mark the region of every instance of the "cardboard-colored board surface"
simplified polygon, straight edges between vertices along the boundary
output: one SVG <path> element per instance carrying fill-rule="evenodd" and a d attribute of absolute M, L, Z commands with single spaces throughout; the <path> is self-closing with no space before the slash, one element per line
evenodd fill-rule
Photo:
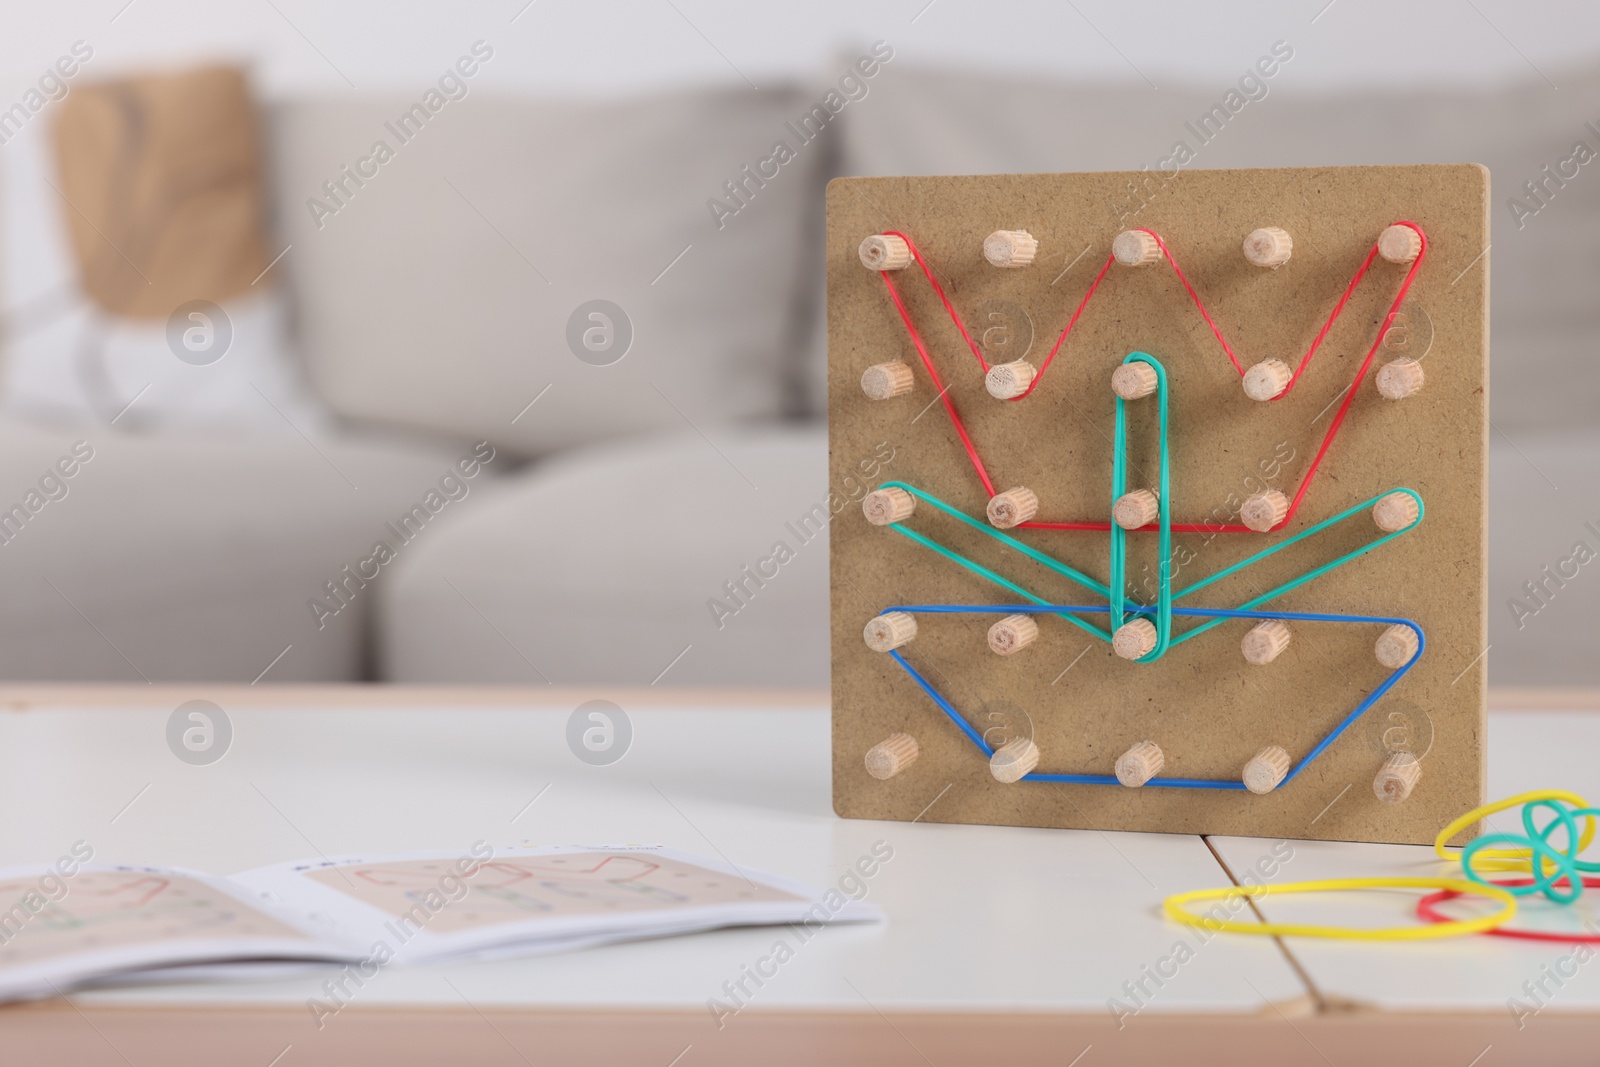
<path fill-rule="evenodd" d="M 830 489 L 844 505 L 831 522 L 834 808 L 845 817 L 1421 843 L 1484 797 L 1488 172 L 1477 164 L 1182 172 L 1176 179 L 1131 173 L 836 179 L 827 192 Z M 905 481 L 982 521 L 988 499 L 877 272 L 863 267 L 856 248 L 868 235 L 901 230 L 916 243 L 989 362 L 1042 361 L 1103 264 L 1118 231 L 1145 226 L 1160 234 L 1245 368 L 1268 357 L 1298 363 L 1386 225 L 1412 220 L 1428 235 L 1425 260 L 1293 522 L 1273 534 L 1175 534 L 1175 589 L 1194 582 L 1384 491 L 1407 486 L 1423 496 L 1427 516 L 1416 529 L 1266 605 L 1268 610 L 1408 617 L 1422 625 L 1428 648 L 1410 672 L 1295 779 L 1272 793 L 995 781 L 982 753 L 891 658 L 864 645 L 863 625 L 896 604 L 1014 604 L 1020 599 L 861 514 L 859 498 L 884 480 Z M 1159 358 L 1170 380 L 1170 473 L 1173 522 L 1235 521 L 1239 502 L 1262 487 L 1293 495 L 1398 291 L 1407 268 L 1377 258 L 1293 392 L 1275 402 L 1255 402 L 1167 262 L 1134 268 L 1113 264 L 1033 396 L 1013 404 L 988 395 L 981 370 L 915 263 L 893 277 L 998 490 L 1025 485 L 1039 494 L 1041 521 L 1107 521 L 1112 497 L 1113 371 L 1132 350 Z M 1118 659 L 1108 644 L 1056 617 L 1039 616 L 1040 639 L 1013 657 L 995 656 L 984 641 L 995 615 L 920 616 L 918 637 L 900 651 L 992 745 L 1021 734 L 1036 740 L 1040 772 L 1110 774 L 1117 756 L 1142 739 L 1159 743 L 1168 777 L 1235 779 L 1260 747 L 1280 745 L 1298 762 L 1391 673 L 1373 655 L 1380 624 L 1295 623 L 1292 645 L 1268 666 L 1247 665 L 1239 641 L 1253 623 L 1231 619 L 1147 664 Z M 1184 606 L 1230 609 L 1382 535 L 1365 512 L 1184 599 Z M 1057 604 L 1105 603 L 1068 580 L 924 504 L 904 524 Z M 1018 539 L 1103 582 L 1109 577 L 1108 533 L 1014 529 Z M 1158 466 L 1153 399 L 1128 404 L 1130 485 L 1153 484 Z M 1393 806 L 1376 799 L 1372 780 L 1389 751 L 1421 754 L 1423 774 L 1408 800 Z M 921 756 L 886 782 L 867 775 L 862 758 L 871 745 L 900 730 L 917 738 Z M 1036 262 L 1021 269 L 994 268 L 981 255 L 986 234 L 1025 229 L 1040 242 Z M 1245 235 L 1266 225 L 1291 233 L 1294 257 L 1277 271 L 1250 266 L 1240 251 Z M 1376 370 L 1400 355 L 1420 359 L 1427 377 L 1422 391 L 1397 403 L 1379 396 Z M 1129 593 L 1153 601 L 1158 538 L 1142 531 L 1128 535 Z M 917 378 L 910 394 L 875 402 L 860 387 L 867 366 L 904 360 Z M 1202 620 L 1175 618 L 1174 635 Z"/>

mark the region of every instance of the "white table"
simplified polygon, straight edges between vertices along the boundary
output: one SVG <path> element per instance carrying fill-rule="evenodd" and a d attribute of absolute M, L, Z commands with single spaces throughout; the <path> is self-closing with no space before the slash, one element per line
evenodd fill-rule
<path fill-rule="evenodd" d="M 384 971 L 319 1032 L 306 1005 L 324 977 L 83 991 L 63 1001 L 0 1009 L 0 1046 L 37 1051 L 31 1062 L 260 1064 L 461 1062 L 810 1063 L 845 1057 L 882 1063 L 1038 1062 L 1096 1064 L 1181 1056 L 1184 1063 L 1239 1063 L 1235 1042 L 1296 1063 L 1317 1050 L 1340 1064 L 1378 1032 L 1396 1051 L 1442 1040 L 1441 1062 L 1465 1064 L 1487 1044 L 1559 1063 L 1600 1032 L 1600 963 L 1583 970 L 1548 1008 L 1517 1031 L 1505 1001 L 1543 962 L 1571 951 L 1481 938 L 1402 948 L 1218 935 L 1206 942 L 1158 915 L 1165 894 L 1227 882 L 1220 858 L 1240 870 L 1272 841 L 840 820 L 830 812 L 827 715 L 819 701 L 546 691 L 451 702 L 401 691 L 354 705 L 340 693 L 207 692 L 85 695 L 68 704 L 15 703 L 0 725 L 0 863 L 53 858 L 79 838 L 94 844 L 96 860 L 185 866 L 221 873 L 309 855 L 465 848 L 480 837 L 494 843 L 655 841 L 825 886 L 880 840 L 895 850 L 869 889 L 890 916 L 887 924 L 825 930 L 719 1030 L 706 1003 L 783 933 L 769 928 L 725 931 L 548 957 Z M 1600 768 L 1585 760 L 1585 740 L 1600 740 L 1600 715 L 1516 711 L 1493 717 L 1491 795 L 1555 783 L 1600 797 Z M 1424 848 L 1296 843 L 1284 879 L 1433 869 Z M 566 717 L 579 702 L 607 695 L 631 711 L 635 737 L 626 758 L 608 768 L 584 765 L 566 748 Z M 229 709 L 235 736 L 225 758 L 202 768 L 181 763 L 166 747 L 165 720 L 178 701 L 200 695 Z M 1562 764 L 1537 781 L 1516 760 L 1536 738 L 1563 739 Z M 1149 975 L 1183 938 L 1199 949 L 1158 987 Z M 1319 914 L 1372 912 L 1373 902 L 1331 900 Z M 1111 1000 L 1139 1012 L 1116 1017 Z"/>

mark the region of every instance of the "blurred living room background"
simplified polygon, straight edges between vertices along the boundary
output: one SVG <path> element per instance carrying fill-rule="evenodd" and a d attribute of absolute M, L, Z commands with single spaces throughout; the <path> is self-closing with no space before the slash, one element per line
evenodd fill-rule
<path fill-rule="evenodd" d="M 1493 278 L 1489 680 L 1498 685 L 1600 683 L 1600 581 L 1575 546 L 1600 549 L 1600 167 L 1600 7 L 1510 0 L 988 3 L 965 0 L 818 0 L 785 6 L 718 0 L 469 0 L 447 4 L 336 0 L 74 0 L 9 8 L 0 49 L 0 676 L 8 680 L 823 686 L 827 681 L 827 538 L 794 532 L 847 488 L 827 485 L 820 262 L 824 187 L 831 176 L 1156 168 L 1182 138 L 1196 150 L 1184 168 L 1477 161 L 1492 169 Z M 749 570 L 783 540 L 793 557 L 757 581 Z M 1234 93 L 1203 139 L 1187 128 Z"/>

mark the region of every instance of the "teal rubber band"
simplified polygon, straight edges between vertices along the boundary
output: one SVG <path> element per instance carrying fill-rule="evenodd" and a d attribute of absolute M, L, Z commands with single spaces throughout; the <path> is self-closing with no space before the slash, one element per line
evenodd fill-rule
<path fill-rule="evenodd" d="M 896 523 L 891 528 L 917 543 L 926 547 L 966 569 L 1040 606 L 1048 606 L 1049 601 L 977 563 L 917 532 Z M 1096 637 L 1109 642 L 1111 634 L 1071 614 L 1063 614 L 1061 617 Z"/>
<path fill-rule="evenodd" d="M 1486 834 L 1468 843 L 1462 850 L 1460 861 L 1466 877 L 1481 884 L 1492 884 L 1474 869 L 1474 860 L 1478 852 L 1487 847 L 1509 847 L 1528 850 L 1531 884 L 1502 886 L 1516 897 L 1539 893 L 1559 904 L 1572 904 L 1583 893 L 1582 872 L 1600 872 L 1600 863 L 1578 859 L 1577 851 L 1582 837 L 1576 820 L 1589 817 L 1600 817 L 1600 809 L 1572 807 L 1562 800 L 1542 799 L 1525 803 L 1520 811 L 1526 835 L 1505 832 Z M 1546 808 L 1554 817 L 1541 828 L 1535 822 L 1535 812 Z M 1557 829 L 1564 831 L 1565 838 L 1562 848 L 1552 844 L 1550 839 Z"/>
<path fill-rule="evenodd" d="M 1241 604 L 1237 610 L 1253 610 L 1358 558 L 1415 528 L 1426 515 L 1421 495 L 1408 488 L 1390 489 L 1174 593 L 1172 589 L 1171 471 L 1169 440 L 1169 384 L 1163 364 L 1146 352 L 1129 352 L 1122 363 L 1145 363 L 1156 372 L 1159 431 L 1158 514 L 1159 559 L 1156 607 L 1137 604 L 1136 614 L 1156 616 L 1157 644 L 1136 662 L 1149 662 L 1161 658 L 1169 649 L 1230 620 L 1221 616 L 1175 635 L 1171 632 L 1174 601 L 1189 596 L 1361 513 L 1391 492 L 1403 492 L 1417 504 L 1417 517 L 1409 524 Z M 878 488 L 898 488 L 1099 596 L 1107 598 L 1112 633 L 1126 622 L 1129 598 L 1126 589 L 1126 531 L 1114 522 L 1110 523 L 1109 582 L 1104 585 L 1084 573 L 968 515 L 944 501 L 902 480 L 884 481 Z M 1042 606 L 1050 602 L 990 569 L 901 524 L 892 523 L 891 528 L 984 579 Z M 1128 491 L 1126 400 L 1117 397 L 1112 476 L 1113 502 Z M 1110 641 L 1111 634 L 1072 615 L 1063 615 L 1071 623 L 1101 639 Z"/>
<path fill-rule="evenodd" d="M 1483 847 L 1508 846 L 1528 848 L 1533 882 L 1525 885 L 1503 885 L 1504 890 L 1518 897 L 1539 893 L 1559 904 L 1572 904 L 1582 895 L 1582 881 L 1570 857 L 1536 837 L 1530 838 L 1511 833 L 1493 833 L 1477 838 L 1463 848 L 1461 859 L 1464 870 L 1470 879 L 1481 884 L 1491 884 L 1470 867 L 1473 858 Z M 1553 873 L 1548 870 L 1552 865 L 1555 869 Z"/>
<path fill-rule="evenodd" d="M 1275 588 L 1241 605 L 1239 610 L 1251 610 L 1301 586 L 1411 531 L 1423 520 L 1425 510 L 1422 498 L 1416 491 L 1403 487 L 1381 493 L 1307 529 L 1301 533 L 1216 573 L 1179 591 L 1173 599 L 1181 599 L 1226 577 L 1371 508 L 1377 501 L 1393 492 L 1403 492 L 1417 503 L 1418 515 L 1413 522 Z M 1181 643 L 1222 623 L 1227 619 L 1215 619 L 1184 632 L 1174 639 L 1174 644 Z"/>
<path fill-rule="evenodd" d="M 1109 587 L 1054 558 L 974 518 L 936 497 L 902 481 L 886 481 L 877 488 L 900 488 L 920 500 L 951 516 L 1102 597 L 1110 597 Z M 928 546 L 955 559 L 961 558 L 932 542 Z M 893 524 L 893 528 L 899 528 L 899 524 Z"/>
<path fill-rule="evenodd" d="M 1566 832 L 1569 849 L 1575 849 L 1581 841 L 1581 834 L 1577 825 L 1577 819 L 1591 816 L 1600 817 L 1600 809 L 1590 808 L 1574 808 L 1570 810 L 1560 801 L 1547 799 L 1527 802 L 1521 813 L 1525 829 L 1530 836 L 1538 836 L 1547 841 L 1554 829 L 1559 823 Z M 1548 807 L 1557 817 L 1542 829 L 1537 828 L 1533 818 L 1535 809 Z M 1600 862 L 1579 860 L 1573 855 L 1573 864 L 1577 870 L 1592 873 L 1600 871 Z"/>
<path fill-rule="evenodd" d="M 902 481 L 887 481 L 878 488 L 899 488 L 1051 569 L 1109 598 L 1108 589 L 1072 568 L 974 519 L 929 493 Z M 977 575 L 1036 604 L 1045 605 L 1048 601 L 996 572 L 899 523 L 893 523 L 890 528 Z M 1422 499 L 1410 489 L 1397 489 L 1412 496 L 1418 502 L 1419 514 L 1415 522 L 1239 606 L 1238 610 L 1253 610 L 1264 603 L 1364 554 L 1415 528 L 1422 518 Z M 1370 508 L 1385 492 L 1316 525 L 1283 543 L 1253 556 L 1219 574 L 1185 588 L 1174 595 L 1175 601 L 1229 573 L 1236 573 L 1248 565 Z M 1062 615 L 1081 629 L 1103 640 L 1111 640 L 1110 634 L 1072 615 Z M 1222 618 L 1183 632 L 1173 638 L 1171 644 L 1176 645 L 1228 619 Z"/>
<path fill-rule="evenodd" d="M 1162 364 L 1148 353 L 1135 351 L 1124 358 L 1123 364 L 1144 363 L 1156 372 L 1159 421 L 1158 532 L 1159 541 L 1158 591 L 1155 615 L 1157 641 L 1154 648 L 1135 662 L 1149 662 L 1162 658 L 1172 643 L 1172 607 L 1171 570 L 1172 548 L 1167 376 Z M 1124 624 L 1126 595 L 1126 531 L 1113 520 L 1110 533 L 1109 597 L 1113 632 Z M 1112 504 L 1128 491 L 1126 476 L 1126 401 L 1119 395 L 1116 400 L 1112 479 Z"/>

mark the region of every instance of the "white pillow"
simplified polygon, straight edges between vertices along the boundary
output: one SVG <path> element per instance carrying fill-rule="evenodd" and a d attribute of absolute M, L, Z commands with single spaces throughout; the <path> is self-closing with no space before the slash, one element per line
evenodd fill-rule
<path fill-rule="evenodd" d="M 120 430 L 218 429 L 324 433 L 332 420 L 306 387 L 287 338 L 285 305 L 268 272 L 251 293 L 229 300 L 221 309 L 181 307 L 168 322 L 124 318 L 101 311 L 83 293 L 67 236 L 68 213 L 74 210 L 62 197 L 50 143 L 51 117 L 47 110 L 0 147 L 0 301 L 4 324 L 4 363 L 0 378 L 0 413 L 102 426 L 112 422 Z"/>

